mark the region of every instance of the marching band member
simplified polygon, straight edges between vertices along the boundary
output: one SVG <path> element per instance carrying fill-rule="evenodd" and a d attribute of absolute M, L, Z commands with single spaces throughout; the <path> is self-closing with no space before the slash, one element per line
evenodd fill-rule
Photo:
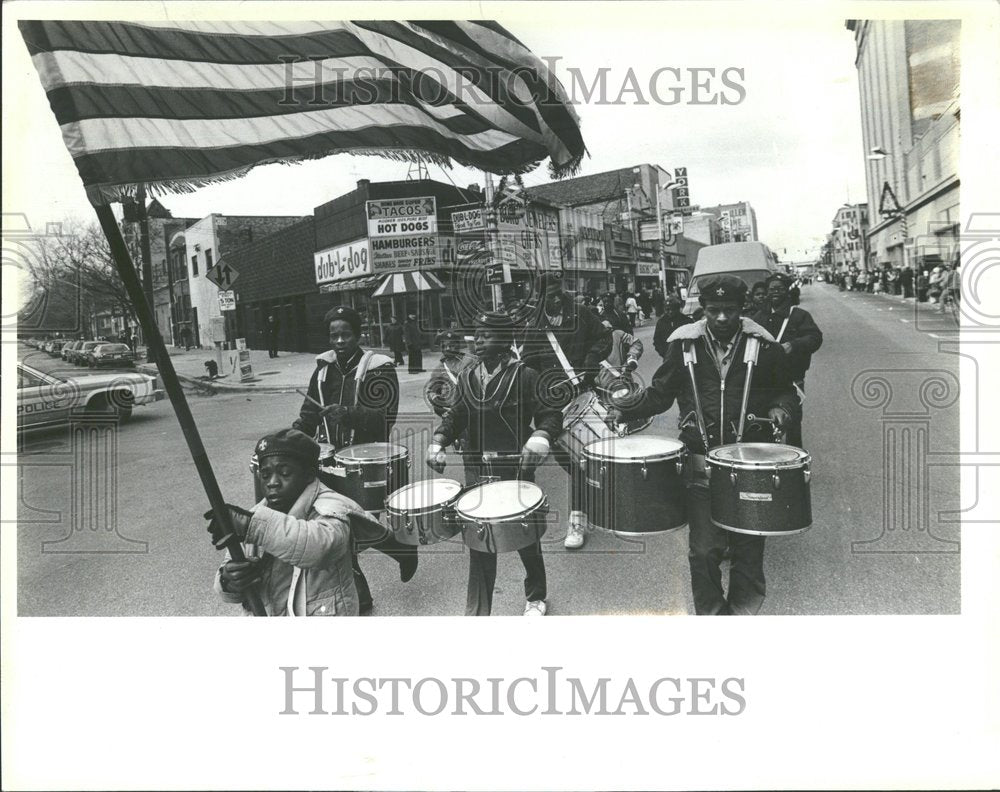
<path fill-rule="evenodd" d="M 242 601 L 247 590 L 257 588 L 268 616 L 355 616 L 359 614 L 358 596 L 352 571 L 350 513 L 364 513 L 355 502 L 328 489 L 317 478 L 320 450 L 318 443 L 300 431 L 287 429 L 264 437 L 255 446 L 259 478 L 266 496 L 249 511 L 228 505 L 233 527 L 244 545 L 247 561 L 236 562 L 227 558 L 215 575 L 214 588 L 224 601 L 236 604 Z"/>
<path fill-rule="evenodd" d="M 354 444 L 388 441 L 389 433 L 395 421 L 398 407 L 399 387 L 394 364 L 389 357 L 360 348 L 362 316 L 349 306 L 337 306 L 329 311 L 324 319 L 329 329 L 330 350 L 317 356 L 317 366 L 310 379 L 305 399 L 293 427 L 311 436 L 318 433 L 338 449 Z M 401 579 L 405 582 L 412 578 L 417 566 L 416 549 L 399 543 L 391 536 L 374 547 L 391 556 L 399 563 Z M 359 565 L 356 550 L 352 550 L 352 560 L 362 615 L 369 614 L 374 606 L 369 585 Z"/>
<path fill-rule="evenodd" d="M 782 274 L 773 274 L 766 281 L 767 300 L 757 313 L 753 314 L 753 320 L 769 331 L 786 354 L 786 366 L 800 397 L 800 402 L 804 402 L 804 379 L 811 362 L 811 356 L 821 347 L 823 339 L 822 333 L 808 311 L 793 303 L 790 293 L 791 279 Z M 786 443 L 803 448 L 801 418 L 789 425 Z"/>
<path fill-rule="evenodd" d="M 611 353 L 612 331 L 589 309 L 578 306 L 562 289 L 562 272 L 545 272 L 539 276 L 537 283 L 540 302 L 534 316 L 528 316 L 521 356 L 524 363 L 537 371 L 548 405 L 562 409 L 570 402 L 576 389 L 591 389 L 601 362 Z M 558 452 L 554 457 L 568 474 L 570 483 L 570 513 L 564 545 L 568 550 L 583 547 L 587 522 L 584 510 L 585 487 L 580 469 L 566 453 Z"/>
<path fill-rule="evenodd" d="M 475 333 L 476 363 L 459 372 L 455 399 L 435 431 L 427 453 L 427 465 L 439 473 L 445 468 L 444 449 L 464 432 L 469 434 L 463 453 L 466 485 L 475 485 L 486 475 L 505 480 L 534 481 L 534 470 L 547 457 L 552 441 L 562 430 L 562 412 L 539 400 L 538 373 L 511 356 L 514 328 L 513 320 L 505 313 L 486 313 L 478 316 Z M 466 615 L 490 615 L 497 570 L 497 555 L 470 549 Z M 546 576 L 540 541 L 518 551 L 525 569 L 525 615 L 546 615 Z"/>
<path fill-rule="evenodd" d="M 651 385 L 639 394 L 631 404 L 609 410 L 611 420 L 629 421 L 664 412 L 677 400 L 680 411 L 680 438 L 690 450 L 694 475 L 688 491 L 689 563 L 696 614 L 757 614 L 765 597 L 764 537 L 726 531 L 711 523 L 705 457 L 709 449 L 734 442 L 740 420 L 747 365 L 743 358 L 749 336 L 756 336 L 761 342 L 749 395 L 748 412 L 768 416 L 778 426 L 784 428 L 798 415 L 799 403 L 785 364 L 784 355 L 768 331 L 740 314 L 746 298 L 746 285 L 738 278 L 723 275 L 711 277 L 704 284 L 699 298 L 705 317 L 677 329 L 669 339 L 665 361 L 655 374 Z M 720 566 L 728 546 L 731 556 L 728 594 L 723 591 Z M 757 424 L 749 425 L 744 441 L 768 441 Z"/>
<path fill-rule="evenodd" d="M 692 318 L 681 313 L 682 303 L 676 295 L 668 295 L 663 301 L 662 307 L 663 311 L 655 326 L 653 341 L 654 348 L 661 358 L 665 357 L 667 348 L 667 341 L 670 336 L 678 327 L 692 322 Z"/>
<path fill-rule="evenodd" d="M 461 332 L 450 329 L 441 333 L 438 339 L 442 355 L 439 365 L 434 369 L 425 388 L 425 396 L 438 417 L 442 417 L 446 411 L 453 403 L 457 390 L 458 376 L 465 369 L 477 363 L 477 359 L 465 351 L 465 337 Z"/>

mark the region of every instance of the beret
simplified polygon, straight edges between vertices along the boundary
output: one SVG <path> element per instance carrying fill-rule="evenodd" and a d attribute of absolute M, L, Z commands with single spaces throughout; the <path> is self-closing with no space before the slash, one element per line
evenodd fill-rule
<path fill-rule="evenodd" d="M 464 342 L 465 338 L 465 335 L 453 329 L 448 329 L 439 333 L 436 340 L 439 344 L 448 341 L 455 341 Z"/>
<path fill-rule="evenodd" d="M 306 434 L 296 429 L 283 429 L 259 439 L 254 451 L 258 461 L 268 456 L 282 455 L 294 458 L 302 462 L 309 468 L 314 468 L 318 466 L 320 453 L 320 447 L 318 443 Z"/>
<path fill-rule="evenodd" d="M 516 325 L 515 319 L 507 313 L 499 311 L 495 312 L 491 311 L 478 314 L 475 319 L 475 324 L 477 328 L 487 328 L 504 333 L 513 335 Z"/>
<path fill-rule="evenodd" d="M 700 285 L 699 301 L 702 305 L 709 300 L 724 302 L 736 302 L 742 305 L 746 297 L 747 287 L 743 280 L 737 277 L 729 275 L 714 275 L 706 278 Z"/>
<path fill-rule="evenodd" d="M 326 313 L 324 320 L 326 324 L 336 321 L 344 321 L 348 323 L 356 336 L 360 336 L 362 320 L 360 314 L 355 310 L 348 306 L 336 306 Z"/>

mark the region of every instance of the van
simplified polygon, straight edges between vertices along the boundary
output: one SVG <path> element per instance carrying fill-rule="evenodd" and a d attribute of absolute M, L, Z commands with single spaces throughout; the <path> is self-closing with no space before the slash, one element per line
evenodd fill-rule
<path fill-rule="evenodd" d="M 765 280 L 772 274 L 780 271 L 774 255 L 766 245 L 760 242 L 735 242 L 706 246 L 699 250 L 691 281 L 682 311 L 686 315 L 692 315 L 699 311 L 700 283 L 710 276 L 725 274 L 738 277 L 746 283 L 749 291 L 756 282 Z"/>

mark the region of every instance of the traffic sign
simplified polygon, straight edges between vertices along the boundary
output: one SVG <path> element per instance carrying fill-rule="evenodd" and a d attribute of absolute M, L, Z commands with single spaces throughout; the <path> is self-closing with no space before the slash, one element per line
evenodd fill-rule
<path fill-rule="evenodd" d="M 231 290 L 220 290 L 218 293 L 219 304 L 221 312 L 231 311 L 235 310 L 236 305 L 235 292 Z"/>
<path fill-rule="evenodd" d="M 220 262 L 212 267 L 205 273 L 205 277 L 214 284 L 221 289 L 230 289 L 239 276 L 238 271 L 225 262 Z"/>

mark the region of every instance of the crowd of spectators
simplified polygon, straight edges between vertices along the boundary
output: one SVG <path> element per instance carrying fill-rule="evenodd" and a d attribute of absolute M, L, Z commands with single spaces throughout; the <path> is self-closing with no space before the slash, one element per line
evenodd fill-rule
<path fill-rule="evenodd" d="M 851 291 L 884 294 L 939 305 L 942 313 L 949 302 L 960 302 L 960 268 L 957 261 L 951 264 L 945 263 L 926 269 L 894 266 L 889 264 L 867 271 L 854 266 L 839 270 L 825 269 L 820 275 L 825 282 L 836 284 L 840 291 Z"/>

